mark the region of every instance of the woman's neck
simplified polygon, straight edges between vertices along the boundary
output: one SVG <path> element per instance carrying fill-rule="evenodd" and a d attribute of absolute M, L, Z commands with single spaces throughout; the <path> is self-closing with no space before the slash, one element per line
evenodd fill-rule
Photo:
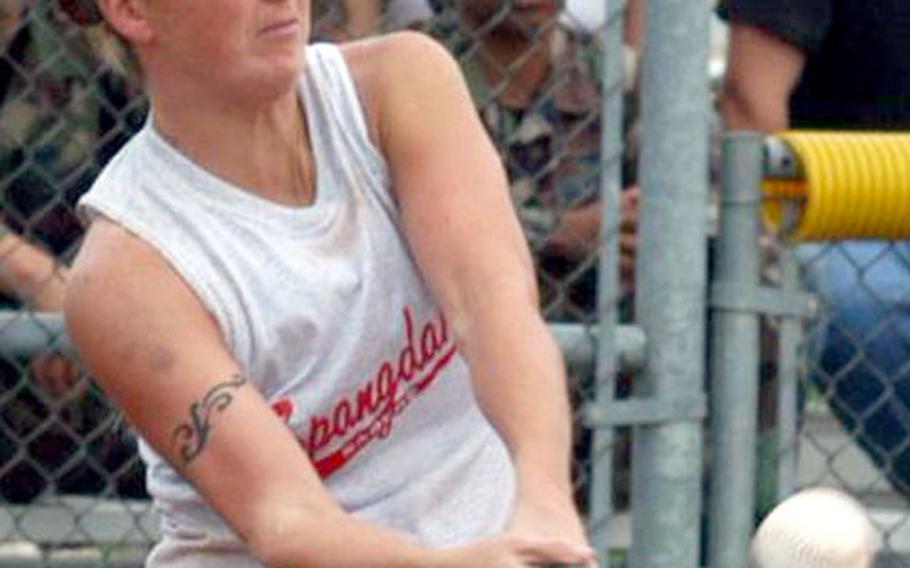
<path fill-rule="evenodd" d="M 315 197 L 314 166 L 306 121 L 296 88 L 270 103 L 253 105 L 211 96 L 169 97 L 150 88 L 155 127 L 171 143 L 196 163 L 228 182 L 263 198 L 290 206 L 301 206 L 311 203 Z M 200 104 L 186 103 L 200 100 Z"/>

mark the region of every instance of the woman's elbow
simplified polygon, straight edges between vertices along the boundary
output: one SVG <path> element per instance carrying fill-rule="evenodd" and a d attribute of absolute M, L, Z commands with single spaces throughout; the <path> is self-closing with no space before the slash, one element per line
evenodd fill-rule
<path fill-rule="evenodd" d="M 244 539 L 251 552 L 266 565 L 275 568 L 303 568 L 316 565 L 313 559 L 319 557 L 319 535 L 321 530 L 332 530 L 327 528 L 332 522 L 326 518 L 315 519 L 312 514 L 286 507 L 275 507 L 251 521 Z"/>

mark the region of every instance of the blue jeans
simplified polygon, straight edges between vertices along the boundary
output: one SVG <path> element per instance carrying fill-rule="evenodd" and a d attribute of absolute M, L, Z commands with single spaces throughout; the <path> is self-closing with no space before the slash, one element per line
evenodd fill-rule
<path fill-rule="evenodd" d="M 812 378 L 824 388 L 832 411 L 897 489 L 905 495 L 910 495 L 910 242 L 850 241 L 834 245 L 800 247 L 798 253 L 805 265 L 807 282 L 823 303 L 823 316 L 816 334 L 809 344 Z"/>

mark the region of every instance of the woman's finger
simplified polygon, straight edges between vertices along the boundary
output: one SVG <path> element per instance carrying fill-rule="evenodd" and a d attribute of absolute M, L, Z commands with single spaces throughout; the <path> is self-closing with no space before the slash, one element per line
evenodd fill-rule
<path fill-rule="evenodd" d="M 580 563 L 584 564 L 596 559 L 596 554 L 588 545 L 575 543 L 560 539 L 545 539 L 537 538 L 517 537 L 513 542 L 517 553 L 527 562 L 545 562 Z"/>

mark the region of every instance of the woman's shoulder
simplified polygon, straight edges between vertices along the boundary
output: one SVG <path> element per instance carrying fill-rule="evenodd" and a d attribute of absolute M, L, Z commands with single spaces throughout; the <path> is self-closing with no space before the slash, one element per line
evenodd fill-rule
<path fill-rule="evenodd" d="M 451 57 L 446 47 L 436 39 L 425 33 L 413 30 L 402 30 L 394 32 L 376 35 L 353 41 L 339 44 L 340 49 L 351 64 L 365 65 L 387 65 L 429 58 L 440 57 Z"/>
<path fill-rule="evenodd" d="M 189 287 L 152 247 L 117 223 L 104 217 L 98 217 L 91 224 L 70 273 L 65 299 L 64 316 L 71 336 L 90 368 L 100 362 L 118 367 L 113 359 L 130 351 L 136 346 L 167 344 L 177 337 L 176 330 L 189 330 L 195 333 L 217 333 L 210 315 Z"/>
<path fill-rule="evenodd" d="M 352 42 L 341 44 L 340 48 L 356 80 L 362 82 L 364 87 L 381 90 L 398 85 L 389 85 L 389 81 L 409 77 L 418 84 L 423 80 L 432 79 L 432 75 L 443 73 L 457 63 L 445 46 L 429 35 L 416 31 L 407 30 L 372 37 Z"/>
<path fill-rule="evenodd" d="M 170 278 L 170 268 L 153 247 L 115 221 L 100 215 L 92 220 L 71 270 L 69 294 L 84 294 L 83 300 L 93 299 L 103 301 L 123 296 L 137 289 L 151 290 L 164 285 Z"/>
<path fill-rule="evenodd" d="M 458 63 L 444 45 L 427 34 L 408 30 L 378 36 L 339 45 L 367 113 L 371 134 L 381 133 L 380 124 L 383 108 L 409 98 L 422 96 L 428 92 L 441 92 L 435 88 L 442 84 L 455 84 L 463 81 Z M 443 106 L 445 101 L 437 101 Z"/>
<path fill-rule="evenodd" d="M 147 244 L 120 224 L 102 215 L 93 218 L 87 230 L 78 254 L 73 264 L 73 274 L 91 274 L 93 280 L 98 279 L 112 283 L 134 274 L 137 266 L 148 264 L 148 260 L 154 250 Z"/>

